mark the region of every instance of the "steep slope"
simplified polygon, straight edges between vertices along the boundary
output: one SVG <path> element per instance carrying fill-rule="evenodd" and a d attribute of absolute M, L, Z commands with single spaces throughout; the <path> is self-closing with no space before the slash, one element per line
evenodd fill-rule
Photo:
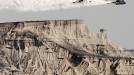
<path fill-rule="evenodd" d="M 118 73 L 119 74 L 134 74 L 134 67 L 130 66 L 127 65 L 127 63 L 130 65 L 131 56 L 130 56 L 120 47 L 112 43 L 109 39 L 105 30 L 101 28 L 100 33 L 97 34 L 97 35 L 88 30 L 86 26 L 84 24 L 82 20 L 78 20 L 77 19 L 73 20 L 58 20 L 36 21 L 15 22 L 7 23 L 1 23 L 0 26 L 0 61 L 0 70 L 1 74 L 6 75 L 38 75 L 114 75 Z"/>

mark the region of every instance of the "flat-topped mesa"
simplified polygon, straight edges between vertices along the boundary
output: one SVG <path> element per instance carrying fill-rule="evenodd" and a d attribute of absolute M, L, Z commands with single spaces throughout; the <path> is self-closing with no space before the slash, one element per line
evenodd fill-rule
<path fill-rule="evenodd" d="M 38 35 L 41 36 L 55 36 L 60 35 L 66 37 L 70 38 L 68 39 L 72 39 L 79 38 L 88 37 L 89 32 L 88 31 L 87 27 L 85 26 L 83 21 L 82 20 L 74 19 L 72 20 L 54 20 L 38 21 L 32 21 L 18 22 L 4 23 L 0 24 L 1 25 L 3 25 L 0 28 L 1 31 L 3 31 L 3 33 L 7 33 L 6 32 L 11 30 L 13 28 L 12 32 L 14 31 L 18 32 L 29 31 L 33 32 Z M 1 37 L 4 34 L 0 34 Z"/>
<path fill-rule="evenodd" d="M 95 75 L 115 75 L 116 73 L 121 74 L 122 72 L 126 72 L 127 73 L 122 73 L 128 75 L 133 74 L 133 71 L 134 67 L 131 67 L 132 63 L 127 62 L 131 60 L 124 61 L 128 56 L 126 52 L 120 51 L 118 50 L 117 45 L 115 45 L 108 40 L 107 34 L 104 29 L 101 29 L 98 35 L 95 35 L 88 31 L 87 27 L 85 26 L 83 21 L 81 20 L 73 19 L 75 20 L 58 20 L 36 21 L 27 21 L 21 22 L 1 23 L 0 26 L 0 74 L 7 75 L 16 75 L 20 74 L 27 75 L 90 75 L 88 74 Z M 126 71 L 129 70 L 129 72 Z"/>

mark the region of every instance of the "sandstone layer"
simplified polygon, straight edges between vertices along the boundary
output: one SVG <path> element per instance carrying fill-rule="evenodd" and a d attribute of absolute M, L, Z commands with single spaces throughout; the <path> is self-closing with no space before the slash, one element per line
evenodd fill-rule
<path fill-rule="evenodd" d="M 133 57 L 131 56 L 125 51 L 120 47 L 111 42 L 107 35 L 106 31 L 102 28 L 99 33 L 95 34 L 88 30 L 88 27 L 84 25 L 83 20 L 74 19 L 72 20 L 58 20 L 36 21 L 31 21 L 17 22 L 1 23 L 0 26 L 0 75 L 108 75 L 125 74 L 130 75 L 134 74 Z"/>

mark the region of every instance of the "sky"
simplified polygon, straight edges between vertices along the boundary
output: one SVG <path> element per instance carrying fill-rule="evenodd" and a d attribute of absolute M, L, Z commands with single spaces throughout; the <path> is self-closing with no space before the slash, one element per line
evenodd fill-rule
<path fill-rule="evenodd" d="M 124 48 L 125 48 L 129 49 L 134 48 L 134 34 L 133 36 L 134 30 L 134 4 L 134 0 L 125 0 L 127 4 L 125 5 L 117 5 L 111 4 L 107 5 L 103 5 L 88 7 L 71 8 L 65 9 L 56 10 L 42 11 L 28 11 L 24 12 L 15 10 L 0 10 L 0 23 L 7 22 L 23 21 L 27 21 L 52 20 L 58 20 L 75 19 L 80 19 L 85 21 L 85 25 L 87 25 L 90 31 L 95 32 L 93 33 L 98 33 L 99 31 L 99 29 L 106 29 L 110 39 L 115 43 L 120 46 Z"/>

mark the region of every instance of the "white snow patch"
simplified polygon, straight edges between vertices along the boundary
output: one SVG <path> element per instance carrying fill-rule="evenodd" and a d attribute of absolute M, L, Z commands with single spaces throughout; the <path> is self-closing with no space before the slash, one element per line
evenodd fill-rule
<path fill-rule="evenodd" d="M 12 9 L 10 10 L 14 9 L 24 11 L 39 11 L 52 10 L 59 9 L 63 8 L 63 9 L 67 8 L 71 8 L 85 6 L 91 6 L 105 4 L 109 3 L 112 1 L 98 0 L 83 0 L 83 2 L 79 3 L 72 3 L 76 1 L 77 0 L 0 0 L 0 9 Z"/>

